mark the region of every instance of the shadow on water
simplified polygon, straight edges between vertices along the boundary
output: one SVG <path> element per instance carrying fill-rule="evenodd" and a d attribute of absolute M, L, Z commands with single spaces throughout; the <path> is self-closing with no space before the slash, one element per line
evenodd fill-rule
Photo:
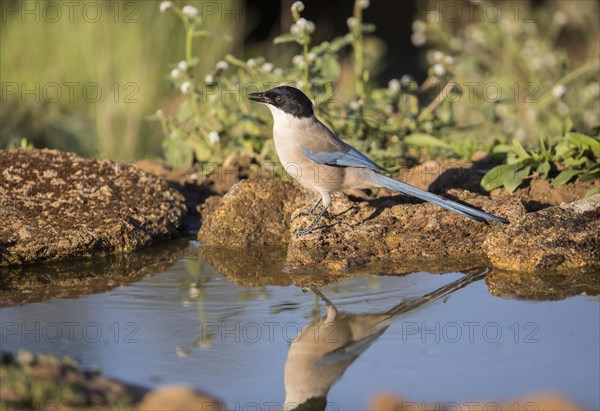
<path fill-rule="evenodd" d="M 8 306 L 27 303 L 39 302 L 52 298 L 73 298 L 88 294 L 105 292 L 113 288 L 129 284 L 147 276 L 166 270 L 177 260 L 185 255 L 189 246 L 189 241 L 185 239 L 176 239 L 163 242 L 152 247 L 146 248 L 127 254 L 120 254 L 101 257 L 84 258 L 48 263 L 1 267 L 0 284 L 0 306 Z"/>

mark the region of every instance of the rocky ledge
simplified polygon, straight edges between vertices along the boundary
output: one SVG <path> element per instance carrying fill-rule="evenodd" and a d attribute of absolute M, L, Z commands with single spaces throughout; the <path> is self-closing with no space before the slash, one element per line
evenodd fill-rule
<path fill-rule="evenodd" d="M 385 197 L 359 201 L 342 195 L 336 197 L 328 212 L 319 223 L 319 230 L 305 235 L 296 235 L 297 230 L 309 226 L 313 218 L 305 214 L 314 198 L 289 181 L 246 180 L 233 187 L 231 191 L 203 211 L 205 223 L 199 233 L 198 239 L 207 249 L 214 246 L 236 248 L 255 245 L 287 247 L 286 269 L 301 272 L 339 272 L 367 266 L 374 267 L 383 263 L 389 271 L 403 271 L 402 267 L 413 261 L 438 261 L 442 262 L 488 260 L 498 268 L 529 271 L 544 270 L 568 270 L 600 266 L 600 195 L 565 205 L 549 207 L 536 212 L 527 213 L 524 204 L 525 200 L 517 195 L 502 195 L 489 197 L 463 190 L 448 190 L 445 196 L 509 219 L 511 224 L 474 222 L 434 205 L 402 196 Z"/>
<path fill-rule="evenodd" d="M 0 266 L 64 259 L 70 257 L 129 252 L 173 235 L 180 225 L 186 211 L 183 195 L 170 188 L 165 179 L 142 171 L 134 166 L 111 161 L 82 158 L 74 154 L 51 150 L 18 149 L 0 151 L 0 257 Z"/>

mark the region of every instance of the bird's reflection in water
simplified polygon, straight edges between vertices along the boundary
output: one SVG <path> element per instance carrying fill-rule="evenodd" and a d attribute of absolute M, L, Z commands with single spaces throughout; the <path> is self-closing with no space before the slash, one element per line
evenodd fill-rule
<path fill-rule="evenodd" d="M 327 394 L 334 383 L 340 379 L 346 370 L 389 326 L 396 319 L 405 314 L 434 301 L 443 299 L 462 288 L 485 277 L 487 269 L 465 276 L 451 283 L 421 297 L 407 300 L 382 313 L 355 314 L 341 312 L 317 289 L 312 289 L 327 305 L 327 314 L 304 327 L 290 345 L 284 371 L 284 381 L 286 393 L 284 410 L 325 410 L 327 406 Z"/>

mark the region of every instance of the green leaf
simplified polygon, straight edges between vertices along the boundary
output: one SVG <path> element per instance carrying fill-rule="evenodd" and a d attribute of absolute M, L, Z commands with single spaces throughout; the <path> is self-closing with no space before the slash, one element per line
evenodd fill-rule
<path fill-rule="evenodd" d="M 513 139 L 512 142 L 513 147 L 515 152 L 520 160 L 522 160 L 531 157 L 530 155 L 521 144 L 517 139 Z"/>
<path fill-rule="evenodd" d="M 544 161 L 538 166 L 536 171 L 545 179 L 547 179 L 551 168 L 549 161 Z"/>
<path fill-rule="evenodd" d="M 492 153 L 507 153 L 512 151 L 513 150 L 513 146 L 509 144 L 498 144 L 494 146 L 492 150 Z"/>
<path fill-rule="evenodd" d="M 339 37 L 333 40 L 330 45 L 329 47 L 331 52 L 334 53 L 338 52 L 340 49 L 351 43 L 351 38 L 348 38 L 345 36 L 341 37 Z"/>
<path fill-rule="evenodd" d="M 571 179 L 579 174 L 581 174 L 585 172 L 582 170 L 565 170 L 558 174 L 559 175 L 553 179 L 552 183 L 552 186 L 556 186 L 564 184 L 571 180 Z"/>
<path fill-rule="evenodd" d="M 544 152 L 550 151 L 549 150 L 549 146 L 550 148 L 548 136 L 545 134 L 543 134 L 540 138 L 540 144 Z"/>
<path fill-rule="evenodd" d="M 436 147 L 449 149 L 450 145 L 436 137 L 423 133 L 415 133 L 404 137 L 403 141 L 407 144 L 419 146 L 424 147 Z"/>
<path fill-rule="evenodd" d="M 506 174 L 505 173 L 503 184 L 507 191 L 512 192 L 516 190 L 523 182 L 524 178 L 528 176 L 532 167 L 528 166 L 522 168 L 518 168 L 518 165 L 509 171 L 512 171 Z"/>
<path fill-rule="evenodd" d="M 277 37 L 273 40 L 273 44 L 280 44 L 290 42 L 295 42 L 299 44 L 301 44 L 301 39 L 297 36 L 287 33 L 289 34 L 284 34 Z"/>
<path fill-rule="evenodd" d="M 176 117 L 179 122 L 182 123 L 186 121 L 190 118 L 191 118 L 193 114 L 193 110 L 191 100 L 190 98 L 187 98 L 181 105 L 178 112 Z"/>
<path fill-rule="evenodd" d="M 191 166 L 193 162 L 193 155 L 192 150 L 187 141 L 177 138 L 168 137 L 164 140 L 162 144 L 165 159 L 168 164 L 174 167 L 181 168 L 186 168 Z"/>
<path fill-rule="evenodd" d="M 585 197 L 590 197 L 595 194 L 595 193 L 600 192 L 600 186 L 596 186 L 588 191 L 585 195 Z"/>
<path fill-rule="evenodd" d="M 375 24 L 369 23 L 364 23 L 361 25 L 361 29 L 362 33 L 367 34 L 372 33 L 376 31 L 376 27 Z"/>
<path fill-rule="evenodd" d="M 490 191 L 496 188 L 503 186 L 507 174 L 512 174 L 514 171 L 514 165 L 503 164 L 493 168 L 485 174 L 481 182 L 481 187 L 485 189 L 486 191 Z"/>
<path fill-rule="evenodd" d="M 205 162 L 213 159 L 214 148 L 204 141 L 199 140 L 194 142 L 193 146 L 196 159 L 201 162 Z"/>
<path fill-rule="evenodd" d="M 339 63 L 336 58 L 329 54 L 325 54 L 316 60 L 316 68 L 325 81 L 329 82 L 337 80 L 341 72 L 341 68 Z"/>
<path fill-rule="evenodd" d="M 568 166 L 575 167 L 580 166 L 586 163 L 589 160 L 585 157 L 577 158 L 570 157 L 565 159 L 564 158 L 563 164 Z"/>
<path fill-rule="evenodd" d="M 598 138 L 593 137 L 580 133 L 572 132 L 567 133 L 567 138 L 572 142 L 577 145 L 579 145 L 585 148 L 589 148 L 596 154 L 600 154 L 600 142 Z"/>
<path fill-rule="evenodd" d="M 573 127 L 573 123 L 571 118 L 569 117 L 568 116 L 565 120 L 564 124 L 563 122 L 562 135 L 565 136 Z"/>
<path fill-rule="evenodd" d="M 206 29 L 204 30 L 195 31 L 193 34 L 194 37 L 207 37 L 228 41 L 232 41 L 232 36 L 215 30 Z"/>

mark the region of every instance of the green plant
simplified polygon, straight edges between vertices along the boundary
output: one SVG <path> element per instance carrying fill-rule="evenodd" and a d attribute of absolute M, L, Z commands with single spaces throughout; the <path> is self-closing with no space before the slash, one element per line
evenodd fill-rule
<path fill-rule="evenodd" d="M 576 177 L 583 182 L 590 182 L 600 179 L 600 140 L 597 135 L 594 137 L 572 131 L 572 124 L 569 119 L 565 125 L 562 135 L 554 138 L 552 145 L 546 137 L 542 137 L 538 146 L 527 149 L 514 138 L 511 144 L 499 144 L 494 147 L 493 152 L 505 156 L 505 164 L 498 165 L 489 171 L 482 180 L 481 184 L 483 188 L 489 191 L 495 188 L 502 187 L 511 192 L 515 190 L 528 179 L 535 177 L 540 177 L 545 179 L 552 178 L 552 185 L 557 186 L 568 182 Z M 594 193 L 598 189 L 594 187 Z"/>
<path fill-rule="evenodd" d="M 175 166 L 185 167 L 196 161 L 228 162 L 245 155 L 260 164 L 277 160 L 270 135 L 271 117 L 266 110 L 251 105 L 245 97 L 248 92 L 263 90 L 281 83 L 294 83 L 313 99 L 317 115 L 344 139 L 392 170 L 397 166 L 399 158 L 408 154 L 421 158 L 439 155 L 466 158 L 483 149 L 509 162 L 493 172 L 501 171 L 507 180 L 496 181 L 488 174 L 485 180 L 486 188 L 496 185 L 513 190 L 534 173 L 545 178 L 554 177 L 556 182 L 568 181 L 576 175 L 583 180 L 597 178 L 597 156 L 592 137 L 571 130 L 587 129 L 598 123 L 598 101 L 599 87 L 594 74 L 598 67 L 598 58 L 589 58 L 576 67 L 571 67 L 568 56 L 555 46 L 563 23 L 551 16 L 562 16 L 562 10 L 548 9 L 539 14 L 539 21 L 525 24 L 521 21 L 492 22 L 480 17 L 458 25 L 447 21 L 415 21 L 413 39 L 416 45 L 432 44 L 437 48 L 427 52 L 428 76 L 421 85 L 408 75 L 392 80 L 383 88 L 374 85 L 372 75 L 383 56 L 376 54 L 365 59 L 365 52 L 378 47 L 365 47 L 366 43 L 376 44 L 375 25 L 363 22 L 363 12 L 370 4 L 365 0 L 357 0 L 348 23 L 348 34 L 313 45 L 314 23 L 302 17 L 303 3 L 295 2 L 291 8 L 293 23 L 289 32 L 274 38 L 274 47 L 298 47 L 298 51 L 289 64 L 270 62 L 261 56 L 244 60 L 228 54 L 202 82 L 176 71 L 170 80 L 187 96 L 177 115 L 171 118 L 159 111 L 155 117 L 160 120 L 165 134 L 164 149 L 167 160 Z M 514 98 L 490 99 L 483 88 L 469 88 L 469 84 L 485 85 L 490 80 L 504 92 L 512 90 Z M 570 115 L 574 119 L 555 142 L 539 136 L 556 134 Z M 343 65 L 350 66 L 352 75 L 343 85 L 337 85 Z M 193 58 L 189 53 L 194 36 L 188 35 L 186 39 L 186 60 L 180 64 L 189 65 Z M 536 87 L 538 99 L 528 101 L 523 88 Z M 521 41 L 536 53 L 533 60 L 521 52 Z M 577 87 L 584 89 L 583 96 L 569 91 Z M 488 3 L 470 5 L 481 11 Z M 594 55 L 597 51 L 592 45 L 586 56 Z M 531 142 L 542 141 L 542 146 L 536 148 Z"/>
<path fill-rule="evenodd" d="M 369 0 L 356 0 L 352 15 L 347 21 L 349 32 L 342 36 L 314 45 L 311 38 L 316 25 L 301 16 L 304 6 L 299 0 L 291 5 L 293 21 L 289 32 L 276 37 L 273 42 L 275 47 L 287 47 L 296 43 L 300 52 L 292 58 L 291 64 L 280 67 L 260 56 L 245 61 L 227 54 L 202 81 L 191 77 L 185 69 L 195 62 L 190 53 L 194 36 L 186 35 L 186 59 L 171 73 L 170 81 L 185 94 L 186 99 L 175 116 L 167 116 L 160 109 L 152 118 L 161 122 L 165 138 L 163 148 L 167 161 L 174 166 L 187 167 L 194 161 L 228 162 L 246 155 L 260 164 L 277 160 L 270 134 L 271 117 L 266 110 L 250 104 L 245 97 L 248 92 L 263 90 L 281 83 L 295 84 L 313 99 L 318 116 L 349 142 L 372 155 L 387 166 L 394 166 L 406 147 L 402 142 L 403 137 L 414 132 L 425 133 L 450 124 L 450 116 L 438 116 L 433 109 L 441 104 L 437 101 L 420 101 L 421 91 L 415 81 L 408 76 L 391 81 L 387 88 L 376 88 L 371 81 L 371 73 L 382 56 L 376 54 L 367 59 L 365 43 L 377 44 L 378 40 L 368 35 L 376 30 L 374 25 L 363 21 L 363 12 L 369 5 Z M 338 85 L 342 64 L 352 64 L 354 74 L 349 84 Z M 169 6 L 183 19 L 187 34 L 191 32 L 182 10 L 171 2 Z M 344 60 L 348 47 L 351 52 L 351 63 Z"/>

